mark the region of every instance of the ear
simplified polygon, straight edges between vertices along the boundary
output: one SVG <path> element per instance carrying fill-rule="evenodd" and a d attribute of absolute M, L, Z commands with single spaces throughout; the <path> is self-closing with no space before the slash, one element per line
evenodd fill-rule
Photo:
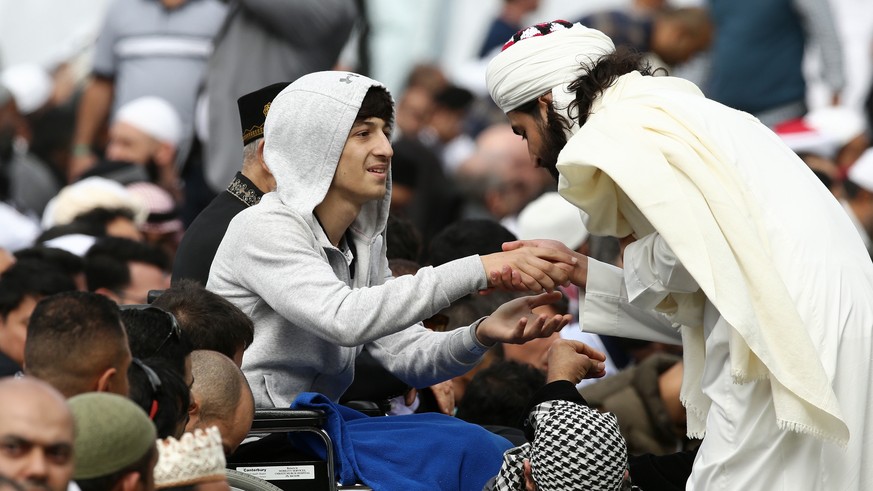
<path fill-rule="evenodd" d="M 141 476 L 139 472 L 130 472 L 123 475 L 116 483 L 113 487 L 113 491 L 135 491 L 140 488 L 141 480 Z"/>
<path fill-rule="evenodd" d="M 538 97 L 538 101 L 541 105 L 546 104 L 551 104 L 553 101 L 552 95 L 551 91 L 548 92 Z"/>
<path fill-rule="evenodd" d="M 117 369 L 113 367 L 107 369 L 98 377 L 96 387 L 96 392 L 112 392 L 113 382 L 115 381 L 115 377 L 117 373 Z"/>
<path fill-rule="evenodd" d="M 188 411 L 189 418 L 184 431 L 188 432 L 192 431 L 197 428 L 200 420 L 199 416 L 201 408 L 199 401 L 199 397 L 193 392 L 191 394 L 191 402 Z"/>
<path fill-rule="evenodd" d="M 166 142 L 159 142 L 154 155 L 154 162 L 160 167 L 171 167 L 174 163 L 176 150 L 175 146 Z"/>
<path fill-rule="evenodd" d="M 272 174 L 270 170 L 267 166 L 264 159 L 264 140 L 263 138 L 258 142 L 257 149 L 257 155 L 259 164 L 262 170 L 268 174 L 272 176 Z"/>
<path fill-rule="evenodd" d="M 121 304 L 121 298 L 112 291 L 103 287 L 95 289 L 94 293 L 100 294 L 105 296 L 112 300 L 117 304 Z"/>

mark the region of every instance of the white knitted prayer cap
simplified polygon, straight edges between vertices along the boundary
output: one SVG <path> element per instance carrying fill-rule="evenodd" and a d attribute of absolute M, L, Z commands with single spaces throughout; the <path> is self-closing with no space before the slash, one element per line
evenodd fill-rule
<path fill-rule="evenodd" d="M 205 430 L 199 429 L 183 434 L 179 440 L 171 437 L 156 441 L 159 454 L 158 461 L 154 469 L 154 481 L 156 489 L 183 486 L 225 479 L 225 469 L 226 461 L 218 428 L 213 426 Z"/>
<path fill-rule="evenodd" d="M 30 114 L 43 107 L 49 100 L 52 94 L 53 83 L 48 71 L 36 64 L 18 64 L 5 69 L 0 76 L 0 82 L 11 94 L 20 113 L 25 115 Z"/>
<path fill-rule="evenodd" d="M 587 239 L 589 234 L 584 223 L 582 212 L 574 205 L 568 202 L 556 192 L 547 192 L 528 204 L 518 215 L 518 237 L 523 240 L 536 239 L 548 239 L 557 240 L 573 250 L 578 249 Z"/>
<path fill-rule="evenodd" d="M 114 122 L 125 122 L 158 140 L 177 146 L 182 137 L 182 123 L 177 111 L 165 100 L 159 97 L 145 96 L 133 100 L 120 107 L 114 117 Z"/>

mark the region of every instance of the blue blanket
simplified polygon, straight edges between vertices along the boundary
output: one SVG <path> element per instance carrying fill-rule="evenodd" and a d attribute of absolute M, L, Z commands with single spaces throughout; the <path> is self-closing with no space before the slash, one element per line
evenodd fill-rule
<path fill-rule="evenodd" d="M 337 404 L 321 394 L 313 393 L 301 393 L 290 406 L 295 409 L 320 409 L 327 414 L 326 429 L 333 441 L 336 463 L 337 479 L 344 484 L 363 483 L 378 491 L 440 491 L 481 491 L 485 483 L 499 471 L 504 451 L 512 447 L 509 441 L 480 427 L 446 415 L 430 413 L 383 417 L 369 417 L 359 412 Z M 296 445 L 325 459 L 323 444 L 316 436 L 303 432 L 290 434 Z"/>

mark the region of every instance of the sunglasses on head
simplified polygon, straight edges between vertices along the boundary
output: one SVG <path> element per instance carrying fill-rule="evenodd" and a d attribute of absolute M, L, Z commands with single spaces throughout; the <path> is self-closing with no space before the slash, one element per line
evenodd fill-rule
<path fill-rule="evenodd" d="M 175 316 L 171 313 L 157 307 L 150 306 L 142 310 L 147 311 L 160 312 L 160 314 L 168 317 L 170 321 L 170 329 L 166 336 L 154 351 L 148 358 L 157 355 L 169 339 L 173 336 L 175 336 L 178 342 L 181 338 L 181 328 Z"/>
<path fill-rule="evenodd" d="M 151 391 L 151 404 L 148 413 L 150 420 L 153 420 L 159 408 L 158 399 L 161 388 L 161 380 L 153 369 L 137 358 L 133 358 L 132 363 L 139 367 L 146 375 Z"/>

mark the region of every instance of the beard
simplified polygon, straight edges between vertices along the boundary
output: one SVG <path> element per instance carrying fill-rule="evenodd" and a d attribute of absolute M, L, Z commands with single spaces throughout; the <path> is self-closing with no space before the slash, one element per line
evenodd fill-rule
<path fill-rule="evenodd" d="M 547 170 L 557 182 L 560 174 L 556 167 L 558 157 L 562 149 L 567 143 L 567 139 L 564 128 L 567 126 L 563 116 L 559 115 L 550 104 L 547 109 L 546 121 L 539 120 L 542 137 L 542 148 L 539 157 L 539 165 Z M 540 113 L 535 113 L 538 119 Z"/>

